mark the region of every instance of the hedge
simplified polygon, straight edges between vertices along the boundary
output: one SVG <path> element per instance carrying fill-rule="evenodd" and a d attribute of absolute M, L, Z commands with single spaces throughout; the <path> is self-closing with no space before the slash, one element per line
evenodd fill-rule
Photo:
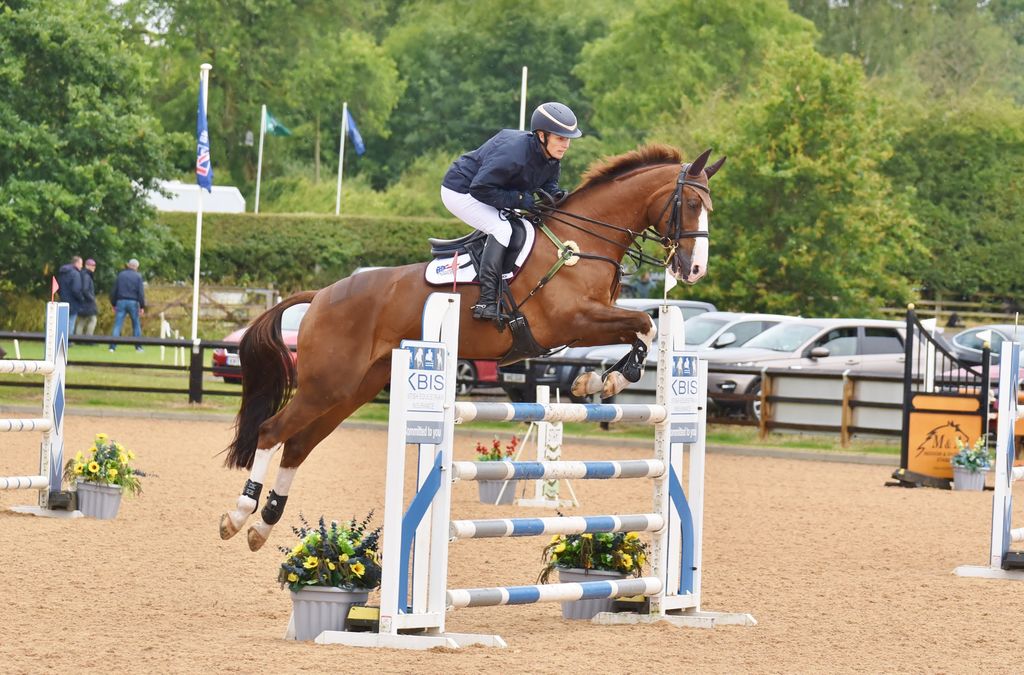
<path fill-rule="evenodd" d="M 204 214 L 201 275 L 208 283 L 271 284 L 284 290 L 322 287 L 348 275 L 359 266 L 395 266 L 429 260 L 428 237 L 453 238 L 468 233 L 469 227 L 454 219 L 383 216 L 333 216 L 318 214 Z M 164 212 L 157 215 L 157 226 L 167 243 L 156 260 L 149 262 L 149 275 L 172 281 L 191 279 L 194 265 L 195 213 Z"/>

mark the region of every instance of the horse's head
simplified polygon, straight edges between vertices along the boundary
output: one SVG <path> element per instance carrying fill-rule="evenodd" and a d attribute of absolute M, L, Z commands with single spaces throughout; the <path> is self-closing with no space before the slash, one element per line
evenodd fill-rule
<path fill-rule="evenodd" d="M 712 149 L 708 149 L 692 163 L 682 165 L 674 185 L 665 201 L 654 199 L 649 207 L 650 222 L 657 231 L 666 252 L 666 270 L 679 280 L 691 284 L 695 283 L 706 274 L 708 263 L 709 241 L 708 223 L 710 213 L 713 209 L 708 182 L 724 163 L 724 157 L 706 167 Z"/>

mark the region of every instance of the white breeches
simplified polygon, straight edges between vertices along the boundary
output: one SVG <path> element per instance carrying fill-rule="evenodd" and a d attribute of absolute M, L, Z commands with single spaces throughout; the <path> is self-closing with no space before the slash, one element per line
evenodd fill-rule
<path fill-rule="evenodd" d="M 455 216 L 473 228 L 494 236 L 497 241 L 505 247 L 509 245 L 512 232 L 512 228 L 508 221 L 503 218 L 498 209 L 477 200 L 469 194 L 463 194 L 441 186 L 441 199 L 446 208 Z"/>

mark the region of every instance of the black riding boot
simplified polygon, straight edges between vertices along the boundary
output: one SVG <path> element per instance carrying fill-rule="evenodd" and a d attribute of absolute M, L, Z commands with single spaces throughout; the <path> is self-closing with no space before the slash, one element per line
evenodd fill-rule
<path fill-rule="evenodd" d="M 480 282 L 480 297 L 478 303 L 472 307 L 474 319 L 495 320 L 499 318 L 498 298 L 503 264 L 506 248 L 492 236 L 488 236 L 482 253 L 478 271 L 478 278 Z"/>

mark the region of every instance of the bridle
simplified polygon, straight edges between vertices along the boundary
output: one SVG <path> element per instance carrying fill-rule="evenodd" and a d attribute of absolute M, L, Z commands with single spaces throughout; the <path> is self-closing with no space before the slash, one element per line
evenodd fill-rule
<path fill-rule="evenodd" d="M 682 191 L 688 186 L 710 195 L 709 187 L 688 177 L 691 163 L 683 163 L 675 187 L 655 221 L 638 231 L 559 209 L 553 205 L 544 205 L 540 207 L 545 218 L 550 219 L 586 233 L 623 250 L 623 258 L 627 257 L 636 262 L 638 268 L 645 263 L 665 268 L 669 267 L 682 239 L 710 238 L 707 231 L 684 232 L 682 228 Z M 570 218 L 618 232 L 629 235 L 629 243 L 625 244 L 585 228 L 569 220 Z M 642 250 L 643 241 L 658 241 L 668 254 L 664 260 L 651 256 Z M 599 260 L 612 264 L 621 276 L 623 271 L 621 263 L 605 256 L 581 252 L 577 254 L 580 258 Z M 669 217 L 664 236 L 659 232 L 658 225 L 665 216 L 669 212 Z"/>

